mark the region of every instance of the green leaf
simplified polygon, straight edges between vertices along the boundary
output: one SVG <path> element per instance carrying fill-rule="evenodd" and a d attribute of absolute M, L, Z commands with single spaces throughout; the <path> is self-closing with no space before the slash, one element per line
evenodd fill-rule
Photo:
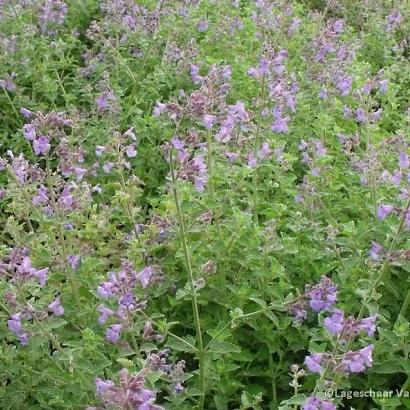
<path fill-rule="evenodd" d="M 166 345 L 172 349 L 178 351 L 180 351 L 190 353 L 196 353 L 197 349 L 189 342 L 183 338 L 177 338 L 174 336 L 170 334 L 168 334 L 168 339 Z"/>
<path fill-rule="evenodd" d="M 210 351 L 214 353 L 216 353 L 225 354 L 235 352 L 233 353 L 238 353 L 241 351 L 239 347 L 231 343 L 224 341 L 215 341 L 211 346 Z"/>

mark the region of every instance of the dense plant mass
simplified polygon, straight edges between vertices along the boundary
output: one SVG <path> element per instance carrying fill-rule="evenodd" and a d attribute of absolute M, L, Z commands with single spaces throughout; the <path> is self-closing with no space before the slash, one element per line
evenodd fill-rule
<path fill-rule="evenodd" d="M 149 410 L 174 409 L 280 409 L 284 410 L 383 409 L 410 409 L 410 233 L 410 5 L 407 1 L 286 0 L 0 0 L 0 409 L 126 409 Z"/>

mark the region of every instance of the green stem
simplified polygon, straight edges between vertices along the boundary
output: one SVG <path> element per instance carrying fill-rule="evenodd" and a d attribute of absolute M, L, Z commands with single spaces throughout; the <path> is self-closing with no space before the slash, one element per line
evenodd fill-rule
<path fill-rule="evenodd" d="M 166 332 L 168 335 L 172 337 L 186 345 L 188 347 L 194 352 L 196 353 L 198 350 L 191 344 L 187 341 L 182 338 L 171 332 L 167 329 Z M 156 327 L 160 328 L 160 325 L 155 321 L 147 315 L 146 316 L 145 312 L 141 311 L 141 314 L 149 321 L 153 323 Z"/>
<path fill-rule="evenodd" d="M 212 135 L 209 129 L 206 134 L 207 134 L 207 154 L 208 176 L 208 191 L 212 201 L 216 206 L 214 187 L 213 174 L 213 160 L 212 139 Z M 219 238 L 222 242 L 223 239 L 220 221 L 219 209 L 217 209 L 215 215 L 215 219 L 217 227 Z"/>
<path fill-rule="evenodd" d="M 177 211 L 177 215 L 179 226 L 180 234 L 184 257 L 184 260 L 188 275 L 190 289 L 192 300 L 192 304 L 198 349 L 197 355 L 199 363 L 199 381 L 201 394 L 200 403 L 200 409 L 203 409 L 205 398 L 205 365 L 203 343 L 198 304 L 197 293 L 195 288 L 190 255 L 188 247 L 186 231 L 185 226 L 185 222 L 180 205 L 176 183 L 176 178 L 173 165 L 172 148 L 171 149 L 169 161 L 172 183 L 172 190 Z M 178 126 L 175 131 L 177 134 Z"/>
<path fill-rule="evenodd" d="M 204 348 L 204 351 L 208 351 L 211 347 L 215 341 L 217 341 L 220 335 L 236 321 L 251 317 L 257 315 L 258 315 L 266 311 L 268 309 L 262 309 L 248 314 L 242 315 L 238 317 L 232 319 L 224 325 L 210 341 Z"/>
<path fill-rule="evenodd" d="M 263 104 L 265 92 L 265 76 L 263 76 L 261 88 L 261 92 L 260 97 L 258 102 L 259 104 L 259 110 L 257 120 L 257 127 L 255 135 L 253 155 L 254 155 L 254 160 L 257 162 L 257 158 L 259 146 L 259 139 L 261 127 L 261 120 L 262 116 Z M 255 223 L 258 223 L 258 164 L 256 164 L 253 174 L 253 219 Z"/>
<path fill-rule="evenodd" d="M 77 307 L 80 307 L 80 299 L 78 289 L 78 285 L 75 276 L 74 272 L 68 262 L 68 253 L 66 249 L 65 239 L 64 234 L 64 230 L 62 224 L 58 222 L 59 235 L 58 241 L 60 245 L 62 256 L 64 260 L 65 268 L 69 278 L 72 293 Z M 51 199 L 52 207 L 56 218 L 59 218 L 59 214 L 53 184 L 51 178 L 51 171 L 50 158 L 48 154 L 46 157 L 46 179 Z"/>
<path fill-rule="evenodd" d="M 134 235 L 139 245 L 141 258 L 143 262 L 146 260 L 146 254 L 143 249 L 142 243 L 135 221 L 132 210 L 132 205 L 129 200 L 128 195 L 125 200 L 125 204 L 124 208 L 131 223 Z M 120 178 L 122 189 L 125 195 L 127 195 L 127 191 L 125 179 L 124 174 L 123 168 L 121 165 L 120 152 L 118 149 L 118 163 L 120 170 Z"/>
<path fill-rule="evenodd" d="M 271 379 L 272 399 L 272 405 L 277 405 L 277 401 L 276 384 L 276 374 L 274 370 L 272 354 L 273 353 L 269 351 L 269 368 Z"/>
<path fill-rule="evenodd" d="M 406 297 L 403 303 L 399 313 L 399 316 L 403 316 L 404 317 L 408 309 L 408 307 L 410 303 L 410 288 L 407 293 Z"/>

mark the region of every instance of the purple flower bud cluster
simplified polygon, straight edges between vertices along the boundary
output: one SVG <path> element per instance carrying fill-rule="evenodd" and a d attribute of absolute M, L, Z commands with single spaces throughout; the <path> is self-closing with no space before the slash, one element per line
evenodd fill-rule
<path fill-rule="evenodd" d="M 163 407 L 155 405 L 156 395 L 155 391 L 145 388 L 146 378 L 146 370 L 143 370 L 136 374 L 132 375 L 129 373 L 127 369 L 122 369 L 119 373 L 119 384 L 117 385 L 111 380 L 104 380 L 97 377 L 95 382 L 96 388 L 96 394 L 99 399 L 103 403 L 104 409 L 117 408 L 127 409 L 154 410 L 163 410 Z M 88 407 L 87 410 L 96 409 L 93 407 Z"/>
<path fill-rule="evenodd" d="M 30 332 L 23 327 L 22 320 L 25 319 L 32 321 L 35 316 L 41 321 L 48 317 L 47 310 L 56 316 L 60 316 L 64 315 L 64 309 L 61 303 L 60 297 L 56 297 L 46 308 L 37 309 L 29 303 L 24 300 L 22 290 L 28 289 L 30 285 L 33 285 L 32 280 L 33 278 L 38 280 L 41 287 L 45 287 L 48 277 L 49 268 L 35 269 L 32 265 L 31 259 L 28 255 L 28 248 L 14 247 L 7 257 L 0 261 L 0 278 L 4 278 L 11 284 L 14 289 L 9 291 L 4 294 L 4 298 L 13 313 L 8 321 L 8 327 L 18 338 L 22 345 L 27 345 L 30 337 Z M 16 294 L 20 295 L 19 299 Z"/>
<path fill-rule="evenodd" d="M 334 309 L 331 316 L 328 316 L 324 321 L 324 325 L 328 332 L 334 335 L 338 335 L 339 341 L 343 342 L 347 342 L 352 340 L 356 337 L 362 332 L 366 333 L 370 337 L 374 335 L 376 328 L 375 324 L 377 319 L 377 315 L 373 315 L 367 318 L 356 320 L 353 317 L 345 318 L 345 315 L 343 311 L 339 309 Z"/>
<path fill-rule="evenodd" d="M 199 89 L 186 96 L 185 92 L 181 92 L 182 102 L 157 103 L 153 111 L 153 116 L 158 116 L 164 113 L 168 114 L 172 120 L 180 118 L 182 114 L 186 117 L 190 118 L 206 128 L 211 130 L 218 120 L 218 117 L 224 115 L 227 110 L 230 115 L 229 109 L 227 109 L 225 99 L 230 89 L 231 69 L 229 65 L 212 65 L 209 70 L 206 76 L 199 75 L 199 66 L 191 64 L 191 76 L 195 85 L 201 85 Z M 233 111 L 232 115 L 236 115 Z"/>
<path fill-rule="evenodd" d="M 36 155 L 47 155 L 51 149 L 51 140 L 52 138 L 60 142 L 65 136 L 65 132 L 64 127 L 72 127 L 72 121 L 66 118 L 65 113 L 56 113 L 52 112 L 48 114 L 44 115 L 40 113 L 33 113 L 25 109 L 21 110 L 23 116 L 27 118 L 31 118 L 31 121 L 23 126 L 23 134 L 27 141 L 32 141 L 33 149 Z"/>
<path fill-rule="evenodd" d="M 58 0 L 45 0 L 40 8 L 39 15 L 39 23 L 41 32 L 50 35 L 54 35 L 59 27 L 64 24 L 67 11 L 67 5 L 64 1 Z"/>
<path fill-rule="evenodd" d="M 106 0 L 101 1 L 100 8 L 103 15 L 102 25 L 107 32 L 107 36 L 112 33 L 113 27 L 120 35 L 120 42 L 123 44 L 128 41 L 128 36 L 133 33 L 137 33 L 140 35 L 151 36 L 158 27 L 160 17 L 162 13 L 160 9 L 149 10 L 142 5 L 138 5 L 131 0 L 123 0 L 119 1 L 113 0 Z"/>
<path fill-rule="evenodd" d="M 277 51 L 272 47 L 266 45 L 264 56 L 260 58 L 258 67 L 253 67 L 248 70 L 248 74 L 264 84 L 266 83 L 270 99 L 276 103 L 271 112 L 273 119 L 271 130 L 276 133 L 288 133 L 290 117 L 285 113 L 288 112 L 294 113 L 296 110 L 296 95 L 299 90 L 295 74 L 289 75 L 286 70 L 285 62 L 288 56 L 288 51 L 284 49 Z M 270 113 L 266 108 L 263 112 L 265 117 Z"/>
<path fill-rule="evenodd" d="M 100 315 L 98 319 L 99 324 L 105 324 L 110 317 L 119 321 L 122 323 L 116 323 L 110 326 L 106 332 L 106 340 L 113 344 L 119 341 L 121 332 L 131 325 L 130 320 L 135 313 L 145 308 L 146 302 L 136 300 L 133 292 L 138 281 L 143 289 L 150 285 L 158 276 L 157 269 L 152 266 L 147 266 L 139 272 L 135 271 L 130 262 L 124 261 L 122 264 L 122 268 L 118 273 L 110 272 L 108 275 L 108 281 L 102 283 L 98 286 L 97 293 L 100 298 L 105 299 L 115 299 L 117 306 L 116 311 L 104 305 L 100 305 L 97 309 Z"/>
<path fill-rule="evenodd" d="M 28 255 L 28 248 L 17 248 L 12 249 L 9 256 L 5 259 L 1 261 L 0 268 L 0 276 L 5 276 L 13 283 L 24 283 L 34 278 L 38 280 L 41 286 L 44 287 L 47 281 L 48 277 L 49 268 L 35 269 L 32 265 L 31 259 Z"/>
<path fill-rule="evenodd" d="M 103 113 L 114 113 L 118 111 L 117 100 L 117 99 L 113 91 L 114 90 L 108 89 L 110 90 L 105 91 L 102 93 L 96 98 L 96 102 L 97 112 L 102 114 Z"/>
<path fill-rule="evenodd" d="M 381 259 L 383 256 L 385 251 L 382 245 L 374 241 L 372 241 L 372 244 L 368 254 L 370 257 L 372 259 L 376 261 Z"/>
<path fill-rule="evenodd" d="M 244 103 L 242 101 L 238 101 L 235 105 L 228 106 L 227 110 L 227 114 L 225 118 L 221 123 L 219 130 L 216 136 L 215 135 L 216 140 L 225 143 L 229 142 L 232 139 L 235 132 L 238 128 L 242 129 L 247 126 L 250 120 L 250 116 L 246 110 Z"/>
<path fill-rule="evenodd" d="M 307 318 L 307 309 L 309 308 L 316 312 L 318 312 L 331 309 L 337 300 L 337 287 L 327 276 L 322 276 L 320 282 L 313 286 L 306 285 L 304 294 L 296 298 L 296 300 L 291 303 L 288 308 L 288 311 L 298 322 Z"/>
<path fill-rule="evenodd" d="M 354 351 L 349 351 L 338 357 L 334 357 L 332 354 L 326 353 L 314 353 L 306 357 L 304 362 L 308 370 L 313 373 L 322 373 L 325 368 L 329 371 L 346 375 L 363 372 L 368 368 L 372 367 L 373 358 L 372 357 L 374 346 L 371 344 L 364 348 Z"/>
<path fill-rule="evenodd" d="M 2 79 L 0 79 L 0 87 L 10 92 L 14 92 L 17 88 L 16 83 L 15 85 L 14 79 L 16 78 L 17 74 L 13 72 L 14 73 L 8 74 Z"/>
<path fill-rule="evenodd" d="M 48 305 L 48 309 L 56 316 L 60 316 L 64 315 L 64 309 L 62 305 L 61 304 L 60 297 L 57 297 L 52 303 Z"/>
<path fill-rule="evenodd" d="M 386 30 L 387 32 L 391 32 L 397 29 L 400 25 L 402 21 L 402 17 L 401 13 L 397 10 L 393 9 L 390 13 L 386 18 Z"/>
<path fill-rule="evenodd" d="M 311 175 L 315 177 L 319 176 L 321 172 L 321 167 L 317 164 L 317 160 L 326 155 L 327 151 L 323 144 L 320 140 L 316 139 L 306 141 L 302 139 L 299 145 L 299 151 L 301 152 L 302 158 L 301 163 L 309 165 Z"/>
<path fill-rule="evenodd" d="M 324 400 L 320 398 L 315 396 L 311 396 L 304 402 L 302 406 L 302 410 L 336 410 L 337 407 L 331 402 L 327 400 Z"/>
<path fill-rule="evenodd" d="M 158 371 L 162 372 L 173 385 L 176 393 L 181 393 L 184 389 L 183 385 L 185 378 L 185 372 L 184 372 L 186 364 L 184 360 L 179 361 L 175 363 L 169 364 L 167 363 L 167 359 L 169 351 L 168 350 L 164 350 L 157 353 L 152 353 L 147 356 L 146 363 L 146 368 L 150 371 Z"/>
<path fill-rule="evenodd" d="M 29 336 L 27 332 L 23 329 L 21 321 L 21 314 L 20 312 L 11 316 L 11 317 L 8 321 L 8 326 L 9 330 L 13 332 L 18 338 L 22 346 L 28 345 L 28 340 Z"/>
<path fill-rule="evenodd" d="M 190 181 L 198 192 L 203 192 L 206 184 L 208 181 L 208 169 L 203 154 L 201 153 L 192 157 L 185 144 L 185 142 L 181 141 L 178 137 L 174 137 L 170 143 L 164 147 L 166 157 L 169 161 L 171 150 L 175 150 L 176 154 L 175 158 L 177 166 L 176 173 L 176 177 L 184 181 Z"/>
<path fill-rule="evenodd" d="M 137 156 L 137 138 L 134 132 L 134 128 L 132 127 L 123 133 L 115 132 L 110 144 L 104 145 L 97 145 L 95 148 L 95 154 L 97 158 L 97 162 L 94 163 L 92 169 L 92 174 L 97 177 L 97 170 L 100 169 L 106 174 L 110 174 L 114 169 L 122 172 L 123 169 L 130 170 L 131 166 L 130 160 Z"/>

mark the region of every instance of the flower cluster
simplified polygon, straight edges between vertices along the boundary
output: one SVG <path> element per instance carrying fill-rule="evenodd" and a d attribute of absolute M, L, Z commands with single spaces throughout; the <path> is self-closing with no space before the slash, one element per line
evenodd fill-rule
<path fill-rule="evenodd" d="M 99 324 L 105 324 L 110 317 L 114 318 L 120 322 L 111 325 L 106 331 L 106 340 L 111 343 L 116 343 L 119 341 L 121 332 L 131 325 L 131 317 L 137 312 L 145 308 L 146 302 L 135 299 L 134 292 L 134 288 L 138 282 L 144 289 L 157 278 L 158 273 L 154 267 L 150 266 L 146 267 L 139 272 L 135 271 L 131 263 L 127 261 L 123 261 L 120 272 L 110 272 L 108 275 L 108 281 L 102 283 L 98 286 L 97 293 L 100 298 L 108 300 L 115 299 L 117 304 L 117 309 L 114 310 L 103 304 L 98 307 L 98 311 L 100 315 L 98 319 Z"/>
<path fill-rule="evenodd" d="M 119 384 L 117 385 L 111 380 L 104 380 L 97 377 L 95 383 L 97 396 L 103 404 L 103 407 L 87 407 L 87 410 L 108 409 L 115 407 L 124 409 L 128 408 L 132 409 L 163 410 L 163 406 L 155 405 L 156 396 L 156 392 L 145 387 L 146 381 L 146 372 L 143 370 L 133 375 L 129 373 L 127 369 L 122 369 L 119 373 Z"/>
<path fill-rule="evenodd" d="M 41 286 L 44 287 L 47 281 L 49 271 L 48 267 L 40 269 L 37 269 L 32 266 L 31 258 L 28 256 L 29 250 L 26 248 L 17 247 L 12 249 L 8 257 L 0 262 L 0 277 L 5 277 L 13 283 L 23 284 L 34 278 L 38 280 Z"/>
<path fill-rule="evenodd" d="M 319 312 L 325 310 L 330 310 L 337 300 L 337 287 L 327 276 L 322 276 L 320 282 L 314 286 L 306 285 L 304 294 L 296 298 L 288 307 L 288 311 L 298 322 L 307 318 L 307 309 L 310 308 L 315 312 Z"/>
<path fill-rule="evenodd" d="M 324 323 L 325 328 L 333 335 L 338 335 L 339 341 L 343 342 L 347 342 L 353 339 L 361 332 L 367 333 L 368 337 L 373 336 L 376 329 L 375 324 L 377 319 L 377 315 L 373 315 L 367 318 L 356 320 L 352 317 L 346 318 L 344 312 L 339 309 L 335 309 L 332 311 L 332 315 L 325 318 Z"/>
<path fill-rule="evenodd" d="M 313 373 L 322 373 L 326 369 L 327 372 L 338 373 L 346 375 L 354 373 L 359 373 L 363 372 L 368 368 L 372 367 L 373 358 L 372 357 L 374 346 L 371 344 L 363 348 L 355 351 L 349 351 L 338 357 L 333 356 L 332 354 L 324 353 L 314 353 L 305 358 L 305 364 L 308 370 Z"/>
<path fill-rule="evenodd" d="M 313 396 L 311 397 L 310 397 L 304 402 L 302 406 L 302 410 L 336 410 L 336 406 L 328 400 L 324 400 L 318 397 L 314 396 Z"/>

